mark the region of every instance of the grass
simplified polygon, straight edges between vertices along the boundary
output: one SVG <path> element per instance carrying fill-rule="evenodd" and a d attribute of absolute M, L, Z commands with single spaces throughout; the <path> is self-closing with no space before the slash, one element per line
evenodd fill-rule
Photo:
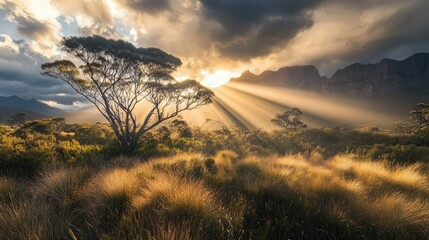
<path fill-rule="evenodd" d="M 252 156 L 241 158 L 232 151 L 222 151 L 213 157 L 207 157 L 201 154 L 184 154 L 141 162 L 138 158 L 121 158 L 98 170 L 83 168 L 69 168 L 47 171 L 37 178 L 25 184 L 10 178 L 0 177 L 0 239 L 61 239 L 74 237 L 80 239 L 324 239 L 429 239 L 429 180 L 424 165 L 419 163 L 402 166 L 384 162 L 358 159 L 352 155 L 340 155 L 326 160 L 316 154 L 305 156 L 299 155 L 262 157 Z"/>

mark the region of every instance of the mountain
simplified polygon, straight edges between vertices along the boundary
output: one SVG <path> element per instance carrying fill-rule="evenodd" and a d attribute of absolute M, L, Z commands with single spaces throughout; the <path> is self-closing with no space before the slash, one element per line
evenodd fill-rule
<path fill-rule="evenodd" d="M 5 119 L 9 118 L 18 113 L 26 113 L 28 119 L 38 119 L 46 117 L 56 117 L 61 116 L 66 113 L 60 109 L 54 108 L 48 105 L 38 101 L 34 99 L 30 100 L 25 100 L 17 96 L 10 96 L 8 97 L 0 96 L 0 119 Z"/>
<path fill-rule="evenodd" d="M 320 76 L 319 72 L 315 66 L 295 66 L 282 68 L 277 71 L 266 71 L 258 75 L 253 74 L 248 71 L 244 72 L 241 76 L 230 80 L 231 83 L 237 82 L 259 84 L 273 86 L 279 86 L 325 93 L 359 97 L 382 98 L 388 98 L 393 99 L 399 97 L 404 97 L 416 99 L 429 100 L 429 53 L 417 53 L 401 61 L 389 59 L 383 59 L 379 62 L 374 64 L 365 64 L 355 63 L 337 71 L 329 78 Z"/>
<path fill-rule="evenodd" d="M 298 66 L 286 67 L 282 68 L 277 71 L 266 71 L 257 76 L 249 71 L 244 72 L 240 77 L 230 80 L 233 82 L 243 82 L 257 84 L 261 84 L 273 86 L 291 87 L 296 88 L 312 90 L 320 90 L 320 86 L 322 86 L 327 79 L 325 77 L 321 77 L 316 67 L 311 65 L 305 66 Z"/>
<path fill-rule="evenodd" d="M 386 97 L 405 95 L 410 96 L 415 94 L 426 95 L 429 91 L 429 53 L 419 53 L 400 61 L 389 59 L 384 59 L 375 64 L 353 64 L 335 72 L 332 77 L 329 88 L 333 91 L 344 91 L 355 95 L 359 94 L 367 96 Z"/>

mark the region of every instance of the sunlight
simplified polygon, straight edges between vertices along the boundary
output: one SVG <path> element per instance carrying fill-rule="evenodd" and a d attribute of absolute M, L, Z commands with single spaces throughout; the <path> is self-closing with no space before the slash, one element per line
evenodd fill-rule
<path fill-rule="evenodd" d="M 216 88 L 221 86 L 225 84 L 232 78 L 234 78 L 240 76 L 240 74 L 234 73 L 227 70 L 218 70 L 212 73 L 210 73 L 207 71 L 203 70 L 202 72 L 201 70 L 201 74 L 204 78 L 202 82 L 202 84 L 208 87 L 212 88 Z"/>
<path fill-rule="evenodd" d="M 352 125 L 359 126 L 367 126 L 371 125 L 386 126 L 394 121 L 396 118 L 377 109 L 369 109 L 367 103 L 363 101 L 356 102 L 352 100 L 339 97 L 326 96 L 309 92 L 278 87 L 271 87 L 252 84 L 240 83 L 229 83 L 224 87 L 216 92 L 217 96 L 222 95 L 224 101 L 233 100 L 229 102 L 239 112 L 245 115 L 250 120 L 252 117 L 260 119 L 256 121 L 266 122 L 262 126 L 270 126 L 268 112 L 271 112 L 272 116 L 284 109 L 294 107 L 298 107 L 303 111 L 306 122 L 313 126 L 317 126 L 330 125 L 334 123 L 344 126 L 348 126 Z"/>

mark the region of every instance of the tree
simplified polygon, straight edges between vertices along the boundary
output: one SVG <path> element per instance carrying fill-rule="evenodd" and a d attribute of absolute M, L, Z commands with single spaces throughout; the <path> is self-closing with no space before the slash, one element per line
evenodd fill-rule
<path fill-rule="evenodd" d="M 412 132 L 414 132 L 428 129 L 429 125 L 429 104 L 421 103 L 420 103 L 416 105 L 416 107 L 410 113 L 410 119 L 409 128 L 410 126 Z"/>
<path fill-rule="evenodd" d="M 212 91 L 206 88 L 194 80 L 176 81 L 170 74 L 176 70 L 181 64 L 181 60 L 157 48 L 138 48 L 130 43 L 119 40 L 106 39 L 100 36 L 74 37 L 64 38 L 61 43 L 63 51 L 79 60 L 81 64 L 78 68 L 72 61 L 62 60 L 46 63 L 41 66 L 43 70 L 42 75 L 60 79 L 69 84 L 75 91 L 83 96 L 97 108 L 110 124 L 117 138 L 121 142 L 123 149 L 132 151 L 142 143 L 143 135 L 157 126 L 164 121 L 175 117 L 182 111 L 195 109 L 211 102 L 214 95 Z M 147 110 L 142 119 L 137 118 L 134 110 L 140 105 L 147 105 L 143 108 Z"/>
<path fill-rule="evenodd" d="M 27 114 L 25 113 L 20 113 L 16 114 L 10 119 L 7 121 L 12 125 L 17 125 L 21 126 L 22 125 L 26 122 L 27 116 Z"/>
<path fill-rule="evenodd" d="M 170 126 L 178 132 L 180 137 L 187 138 L 191 138 L 193 134 L 191 129 L 186 121 L 182 119 L 175 119 L 175 120 L 171 122 Z"/>
<path fill-rule="evenodd" d="M 307 125 L 302 122 L 302 112 L 299 108 L 294 108 L 289 110 L 282 113 L 277 114 L 275 118 L 270 121 L 275 125 L 290 131 L 294 132 L 302 130 L 307 128 Z"/>

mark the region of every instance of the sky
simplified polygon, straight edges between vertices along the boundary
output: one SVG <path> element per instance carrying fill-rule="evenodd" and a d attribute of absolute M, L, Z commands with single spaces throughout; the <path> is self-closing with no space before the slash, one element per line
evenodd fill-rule
<path fill-rule="evenodd" d="M 10 0 L 0 0 L 0 95 L 17 95 L 24 98 L 35 98 L 56 107 L 72 110 L 87 106 L 84 100 L 64 83 L 57 79 L 51 79 L 40 75 L 42 63 L 67 58 L 60 50 L 59 43 L 63 37 L 96 35 L 128 41 L 140 47 L 157 47 L 180 58 L 184 64 L 175 74 L 177 80 L 191 78 L 213 85 L 218 85 L 248 70 L 256 74 L 266 70 L 275 70 L 281 67 L 295 65 L 315 65 L 322 75 L 330 76 L 335 70 L 355 62 L 374 63 L 383 58 L 403 59 L 417 52 L 429 52 L 429 1 L 424 0 L 280 0 Z"/>

